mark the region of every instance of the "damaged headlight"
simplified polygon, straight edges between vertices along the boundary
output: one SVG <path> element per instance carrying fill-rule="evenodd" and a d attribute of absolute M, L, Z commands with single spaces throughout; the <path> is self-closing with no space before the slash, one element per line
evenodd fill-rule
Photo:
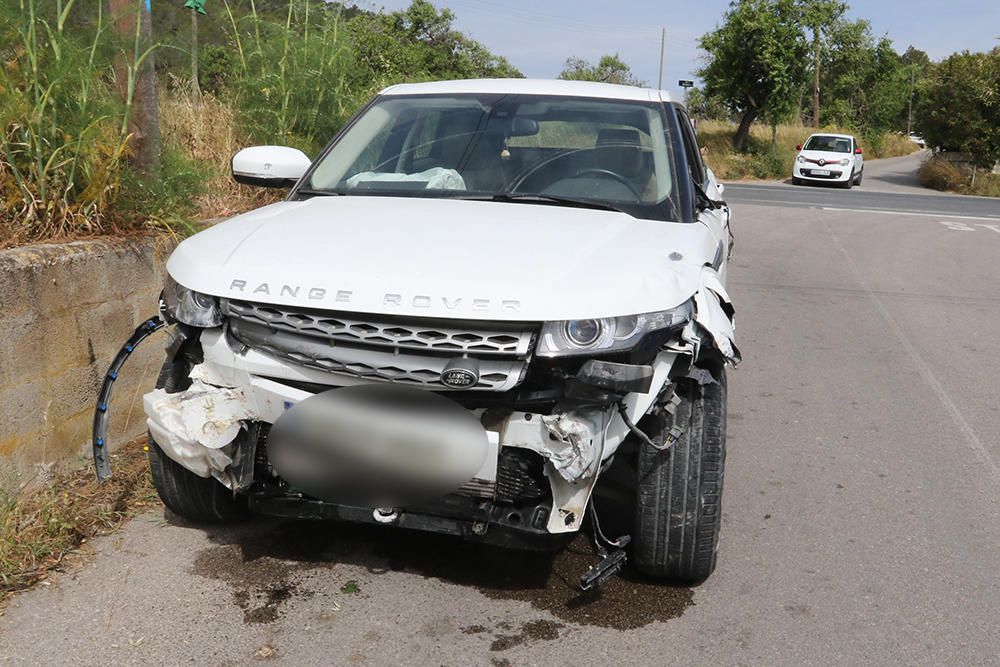
<path fill-rule="evenodd" d="M 218 300 L 214 297 L 196 292 L 178 284 L 168 274 L 162 295 L 165 320 L 179 322 L 192 326 L 204 328 L 209 328 L 221 325 L 224 319 Z"/>
<path fill-rule="evenodd" d="M 563 356 L 627 350 L 638 344 L 645 335 L 651 332 L 683 326 L 693 315 L 693 299 L 675 308 L 648 313 L 610 318 L 599 318 L 546 322 L 543 326 L 536 354 L 544 357 Z"/>

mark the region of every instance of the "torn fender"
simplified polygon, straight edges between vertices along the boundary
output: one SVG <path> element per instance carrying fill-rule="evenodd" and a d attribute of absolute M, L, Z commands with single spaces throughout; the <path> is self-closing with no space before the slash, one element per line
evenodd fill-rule
<path fill-rule="evenodd" d="M 682 333 L 683 339 L 694 344 L 696 351 L 707 342 L 703 333 L 707 333 L 709 339 L 728 362 L 735 366 L 741 361 L 741 355 L 735 343 L 735 311 L 730 298 L 716 271 L 706 266 L 702 273 L 702 286 L 695 295 L 695 316 Z"/>
<path fill-rule="evenodd" d="M 229 487 L 232 481 L 224 473 L 232 463 L 234 453 L 229 446 L 239 434 L 244 421 L 256 418 L 244 393 L 239 389 L 213 386 L 196 379 L 186 391 L 168 394 L 164 389 L 157 389 L 146 394 L 143 399 L 149 430 L 156 443 L 167 456 L 190 471 L 204 478 L 212 476 Z"/>

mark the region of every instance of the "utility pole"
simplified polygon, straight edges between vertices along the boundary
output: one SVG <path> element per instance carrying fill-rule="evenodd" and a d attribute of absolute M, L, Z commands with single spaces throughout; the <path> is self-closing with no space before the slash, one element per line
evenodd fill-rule
<path fill-rule="evenodd" d="M 192 99 L 195 107 L 200 107 L 201 103 L 201 94 L 198 73 L 198 14 L 197 9 L 192 7 L 190 10 L 191 18 L 191 55 Z"/>
<path fill-rule="evenodd" d="M 814 71 L 815 75 L 813 101 L 814 105 L 813 118 L 813 128 L 819 128 L 820 124 L 820 95 L 819 91 L 820 87 L 820 41 L 818 37 L 818 29 L 817 29 L 815 41 L 815 50 Z"/>
<path fill-rule="evenodd" d="M 907 135 L 909 136 L 912 132 L 912 107 L 914 87 L 914 79 L 915 73 L 914 66 L 911 64 L 911 83 L 908 107 L 908 116 Z"/>
<path fill-rule="evenodd" d="M 661 40 L 660 59 L 659 66 L 658 89 L 662 90 L 663 84 L 663 70 L 664 66 L 665 44 L 666 30 L 662 27 L 661 36 Z"/>
<path fill-rule="evenodd" d="M 108 6 L 115 32 L 127 49 L 120 55 L 116 68 L 116 76 L 119 88 L 128 106 L 131 101 L 127 123 L 127 131 L 132 137 L 132 162 L 140 173 L 152 177 L 159 173 L 160 159 L 160 138 L 153 54 L 149 53 L 135 72 L 134 90 L 130 91 L 128 81 L 129 59 L 134 70 L 135 59 L 142 56 L 152 44 L 151 11 L 150 0 L 108 0 Z"/>

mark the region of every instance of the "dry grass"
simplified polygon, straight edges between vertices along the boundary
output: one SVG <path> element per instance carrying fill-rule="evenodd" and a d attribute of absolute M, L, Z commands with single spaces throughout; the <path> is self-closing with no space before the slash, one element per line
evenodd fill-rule
<path fill-rule="evenodd" d="M 13 493 L 0 491 L 0 602 L 14 592 L 27 588 L 46 578 L 49 572 L 59 568 L 68 554 L 90 538 L 116 529 L 127 519 L 141 511 L 158 503 L 150 478 L 144 450 L 144 438 L 130 443 L 112 457 L 113 478 L 104 484 L 98 483 L 91 467 L 59 475 L 49 483 L 33 490 L 29 487 Z"/>
<path fill-rule="evenodd" d="M 698 131 L 700 142 L 707 150 L 707 162 L 721 180 L 768 179 L 789 177 L 797 151 L 796 146 L 802 143 L 814 132 L 813 128 L 800 125 L 779 125 L 775 134 L 773 151 L 771 128 L 765 125 L 754 125 L 751 130 L 746 153 L 736 153 L 731 144 L 736 131 L 736 124 L 717 121 L 704 121 L 699 124 Z M 901 135 L 890 133 L 878 138 L 872 145 L 860 140 L 867 157 L 873 159 L 908 155 L 919 148 Z M 852 134 L 848 129 L 827 127 L 821 131 Z"/>
<path fill-rule="evenodd" d="M 995 197 L 1000 197 L 1000 176 L 980 169 L 975 169 L 969 165 L 950 156 L 938 155 L 927 160 L 923 163 L 919 171 L 919 178 L 922 186 L 938 190 L 954 192 L 962 194 Z"/>
<path fill-rule="evenodd" d="M 160 94 L 160 120 L 164 143 L 180 151 L 183 155 L 204 168 L 208 177 L 204 190 L 195 197 L 196 211 L 193 218 L 201 220 L 228 216 L 250 210 L 281 199 L 285 192 L 278 190 L 250 187 L 236 183 L 231 176 L 231 157 L 249 143 L 237 134 L 234 110 L 210 94 L 203 93 L 201 106 L 196 106 L 183 85 L 176 85 Z"/>

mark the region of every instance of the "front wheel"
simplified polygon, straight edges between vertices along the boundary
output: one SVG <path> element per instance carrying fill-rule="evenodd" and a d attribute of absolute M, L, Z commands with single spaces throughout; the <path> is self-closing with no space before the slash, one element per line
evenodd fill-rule
<path fill-rule="evenodd" d="M 840 187 L 844 189 L 851 189 L 854 183 L 855 177 L 853 170 L 850 176 L 845 182 L 839 183 Z"/>
<path fill-rule="evenodd" d="M 679 438 L 668 450 L 660 451 L 643 442 L 639 445 L 637 502 L 632 556 L 638 570 L 644 574 L 686 582 L 697 582 L 706 579 L 715 568 L 721 523 L 721 505 L 725 460 L 727 387 L 725 369 L 719 368 L 716 383 L 701 385 L 690 379 L 679 380 L 675 390 L 681 399 L 672 418 L 666 414 L 645 420 L 646 432 L 655 443 L 662 443 L 674 425 L 682 431 Z"/>

